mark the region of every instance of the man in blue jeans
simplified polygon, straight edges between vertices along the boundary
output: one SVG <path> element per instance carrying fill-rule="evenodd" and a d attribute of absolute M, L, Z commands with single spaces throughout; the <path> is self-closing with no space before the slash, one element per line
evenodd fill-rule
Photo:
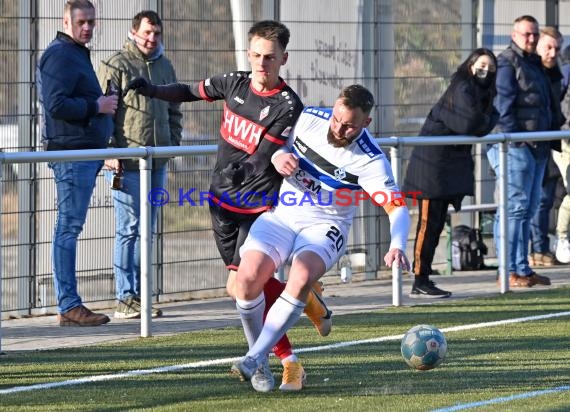
<path fill-rule="evenodd" d="M 540 266 L 549 267 L 560 264 L 553 253 L 551 252 L 549 232 L 550 226 L 550 216 L 556 197 L 556 191 L 558 183 L 561 178 L 560 172 L 550 155 L 546 167 L 543 180 L 539 205 L 531 221 L 529 256 L 529 264 L 532 268 Z"/>
<path fill-rule="evenodd" d="M 508 133 L 552 130 L 553 118 L 551 110 L 551 100 L 550 83 L 542 68 L 541 58 L 535 53 L 539 37 L 538 21 L 530 15 L 523 15 L 515 20 L 511 36 L 512 42 L 498 57 L 498 61 L 495 105 L 500 115 L 497 126 L 500 132 Z M 508 227 L 508 250 L 506 263 L 509 274 L 509 283 L 511 287 L 530 287 L 536 284 L 550 285 L 550 281 L 547 277 L 539 275 L 529 267 L 528 256 L 528 247 L 530 235 L 530 222 L 538 207 L 543 177 L 550 152 L 550 142 L 528 142 L 512 143 L 508 151 L 508 196 L 507 215 Z M 499 176 L 499 143 L 488 147 L 487 156 L 496 176 Z M 499 210 L 496 215 L 494 228 L 495 244 L 499 249 Z"/>
<path fill-rule="evenodd" d="M 43 54 L 37 69 L 37 79 L 40 101 L 43 111 L 42 141 L 46 150 L 104 149 L 112 132 L 112 117 L 117 107 L 117 96 L 104 96 L 91 63 L 89 49 L 84 45 L 91 40 L 95 23 L 95 10 L 93 4 L 87 0 L 68 0 L 64 10 L 64 32 L 59 32 Z M 52 245 L 52 253 L 55 290 L 57 299 L 58 318 L 60 326 L 95 326 L 107 323 L 109 319 L 106 315 L 94 313 L 84 306 L 77 290 L 76 267 L 77 239 L 83 228 L 97 175 L 103 164 L 102 160 L 90 161 L 69 161 L 48 163 L 54 174 L 57 194 L 57 217 Z"/>
<path fill-rule="evenodd" d="M 140 289 L 141 238 L 140 233 L 140 175 L 138 161 L 129 159 L 122 160 L 112 159 L 105 162 L 106 170 L 105 175 L 112 187 L 115 212 L 115 231 L 114 264 L 117 304 L 114 317 L 121 319 L 139 318 L 141 314 Z M 156 11 L 144 10 L 135 15 L 127 38 L 121 50 L 115 53 L 100 65 L 97 74 L 101 85 L 112 84 L 119 92 L 124 91 L 128 82 L 136 77 L 142 77 L 157 84 L 169 84 L 177 82 L 173 65 L 165 55 L 162 43 L 162 22 Z M 180 103 L 171 103 L 143 96 L 132 91 L 127 93 L 122 92 L 122 103 L 117 110 L 115 118 L 115 127 L 110 146 L 119 148 L 149 146 L 176 146 L 180 144 L 182 129 Z M 165 188 L 168 158 L 153 159 L 153 167 L 151 175 L 151 189 Z M 159 207 L 151 205 L 151 227 L 155 228 Z M 162 315 L 161 309 L 152 307 L 152 317 L 158 317 Z"/>
<path fill-rule="evenodd" d="M 549 143 L 552 150 L 548 158 L 547 164 L 544 175 L 539 205 L 536 212 L 531 221 L 529 262 L 530 266 L 552 266 L 559 263 L 550 249 L 549 229 L 550 225 L 550 213 L 554 203 L 558 183 L 561 178 L 560 170 L 553 159 L 554 153 L 561 152 L 561 140 L 554 140 Z M 563 38 L 561 33 L 554 26 L 546 26 L 540 30 L 540 36 L 537 46 L 537 53 L 541 58 L 543 67 L 550 83 L 552 92 L 551 111 L 553 118 L 551 130 L 560 130 L 561 126 L 565 124 L 566 119 L 561 109 L 561 100 L 563 92 L 562 72 L 558 64 Z"/>

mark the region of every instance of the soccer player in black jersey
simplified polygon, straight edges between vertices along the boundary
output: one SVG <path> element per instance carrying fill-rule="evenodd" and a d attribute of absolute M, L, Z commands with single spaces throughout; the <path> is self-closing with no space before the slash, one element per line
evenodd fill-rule
<path fill-rule="evenodd" d="M 288 28 L 280 22 L 267 20 L 255 23 L 249 30 L 249 47 L 247 53 L 251 68 L 251 72 L 235 71 L 213 76 L 193 84 L 176 83 L 162 86 L 150 84 L 143 78 L 133 79 L 127 87 L 145 96 L 175 102 L 209 101 L 224 100 L 223 115 L 220 130 L 221 137 L 210 187 L 210 210 L 214 235 L 218 249 L 229 271 L 227 286 L 228 294 L 235 298 L 235 286 L 236 272 L 240 262 L 239 249 L 245 240 L 252 224 L 259 215 L 272 207 L 277 199 L 279 187 L 282 178 L 271 163 L 271 156 L 287 142 L 287 138 L 303 108 L 301 100 L 279 75 L 280 69 L 288 60 L 286 48 L 290 34 Z M 305 373 L 285 334 L 273 350 L 281 359 L 284 369 L 281 391 L 297 391 L 303 388 Z M 305 312 L 322 336 L 329 335 L 332 324 L 331 313 L 320 297 L 322 290 L 317 282 L 310 295 Z M 255 304 L 265 304 L 266 312 L 284 290 L 284 285 L 273 277 L 266 284 L 264 290 L 264 301 Z M 259 333 L 252 324 L 244 320 L 243 324 L 248 344 L 252 345 Z M 242 316 L 252 309 L 248 302 L 237 299 L 236 306 Z M 264 371 L 259 370 L 251 379 L 264 379 Z M 239 374 L 239 370 L 232 371 Z"/>

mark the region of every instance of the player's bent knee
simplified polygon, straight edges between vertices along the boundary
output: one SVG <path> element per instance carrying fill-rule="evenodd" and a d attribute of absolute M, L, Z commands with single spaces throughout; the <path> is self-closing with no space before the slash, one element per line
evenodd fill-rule
<path fill-rule="evenodd" d="M 249 300 L 254 299 L 262 293 L 265 285 L 269 279 L 273 276 L 273 271 L 263 271 L 259 270 L 251 271 L 241 271 L 241 266 L 236 280 L 235 291 L 235 297 L 242 299 Z"/>
<path fill-rule="evenodd" d="M 293 278 L 297 281 L 302 283 L 311 284 L 319 279 L 326 271 L 326 265 L 323 259 L 316 253 L 312 251 L 303 251 L 303 252 L 294 257 L 289 274 L 289 278 L 288 283 Z"/>

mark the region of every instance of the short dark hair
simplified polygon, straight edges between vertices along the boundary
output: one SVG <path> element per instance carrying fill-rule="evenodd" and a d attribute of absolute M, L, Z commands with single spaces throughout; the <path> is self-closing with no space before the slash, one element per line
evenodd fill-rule
<path fill-rule="evenodd" d="M 288 28 L 283 24 L 277 21 L 273 20 L 264 20 L 255 23 L 249 30 L 248 35 L 248 42 L 255 36 L 257 36 L 267 40 L 273 41 L 277 40 L 284 51 L 288 44 L 290 36 L 290 32 Z"/>
<path fill-rule="evenodd" d="M 79 9 L 90 9 L 94 10 L 95 8 L 92 2 L 88 0 L 68 0 L 65 5 L 64 10 L 65 14 L 69 13 L 70 15 L 72 14 L 74 10 Z"/>
<path fill-rule="evenodd" d="M 538 22 L 535 17 L 534 17 L 530 15 L 523 15 L 521 16 L 520 16 L 514 20 L 514 24 L 518 23 L 522 21 L 526 21 L 531 23 L 538 24 Z"/>
<path fill-rule="evenodd" d="M 162 22 L 157 12 L 150 10 L 143 10 L 135 15 L 132 20 L 132 27 L 135 31 L 139 29 L 141 23 L 144 18 L 148 19 L 150 24 L 158 26 L 162 29 Z"/>
<path fill-rule="evenodd" d="M 367 115 L 370 113 L 375 103 L 374 98 L 372 94 L 368 89 L 361 85 L 357 84 L 353 84 L 342 89 L 337 99 L 341 99 L 343 104 L 350 109 L 361 108 L 363 112 Z"/>

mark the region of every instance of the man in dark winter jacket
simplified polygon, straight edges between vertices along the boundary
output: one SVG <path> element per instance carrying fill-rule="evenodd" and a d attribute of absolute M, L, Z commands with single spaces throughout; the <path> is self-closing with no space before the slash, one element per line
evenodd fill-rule
<path fill-rule="evenodd" d="M 551 142 L 552 153 L 548 158 L 547 166 L 545 170 L 538 209 L 531 221 L 530 244 L 529 264 L 534 267 L 539 266 L 552 266 L 559 263 L 550 249 L 549 229 L 550 225 L 550 213 L 554 204 L 556 189 L 561 176 L 558 168 L 553 159 L 554 151 L 561 152 L 561 140 L 555 140 Z M 561 110 L 562 74 L 558 64 L 558 60 L 563 39 L 561 34 L 555 27 L 547 26 L 542 29 L 537 47 L 537 53 L 541 58 L 544 70 L 550 80 L 552 97 L 552 125 L 551 130 L 559 130 L 566 120 Z"/>
<path fill-rule="evenodd" d="M 539 38 L 539 24 L 533 16 L 523 15 L 515 20 L 511 36 L 512 42 L 498 57 L 496 107 L 500 114 L 497 126 L 500 132 L 507 133 L 545 131 L 552 129 L 551 93 L 550 83 L 543 69 L 541 59 L 535 52 Z M 536 284 L 550 284 L 549 278 L 536 274 L 530 267 L 528 260 L 528 248 L 530 233 L 530 221 L 538 207 L 543 177 L 550 152 L 550 143 L 526 141 L 511 144 L 508 151 L 508 202 L 507 206 L 508 242 L 506 265 L 509 275 L 509 283 L 511 287 L 530 287 Z M 499 177 L 499 144 L 493 144 L 488 148 L 487 156 L 496 176 Z M 500 209 L 495 216 L 494 234 L 496 248 L 500 251 L 499 236 Z"/>
<path fill-rule="evenodd" d="M 91 40 L 95 23 L 95 7 L 87 0 L 68 0 L 64 12 L 64 32 L 58 32 L 56 37 L 44 52 L 38 65 L 37 76 L 40 102 L 43 109 L 42 141 L 46 150 L 105 149 L 112 132 L 112 117 L 117 107 L 117 96 L 104 96 L 91 63 L 89 50 L 85 45 Z M 75 268 L 78 237 L 83 228 L 97 175 L 103 164 L 102 160 L 50 162 L 49 166 L 54 174 L 57 192 L 57 217 L 53 240 L 52 260 L 58 314 L 59 326 L 96 326 L 106 323 L 110 320 L 106 315 L 94 313 L 84 306 L 78 293 Z"/>

